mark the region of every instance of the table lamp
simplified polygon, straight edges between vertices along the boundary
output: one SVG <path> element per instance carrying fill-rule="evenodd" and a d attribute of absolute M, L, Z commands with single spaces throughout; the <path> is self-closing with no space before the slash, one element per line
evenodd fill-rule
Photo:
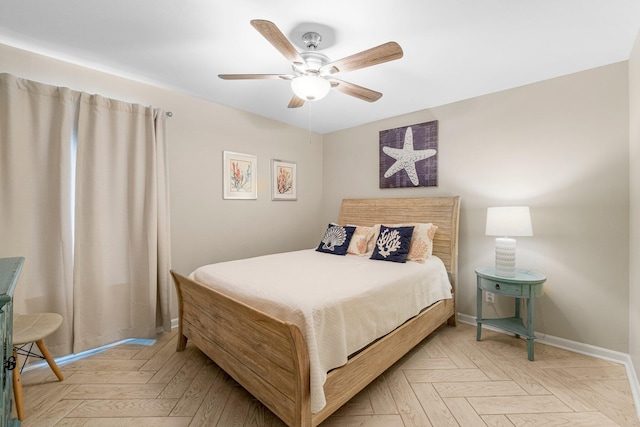
<path fill-rule="evenodd" d="M 515 277 L 516 273 L 516 240 L 512 237 L 527 236 L 533 236 L 532 227 L 529 207 L 490 207 L 487 209 L 486 228 L 486 235 L 491 236 L 498 236 L 495 241 L 495 271 L 496 275 L 504 277 Z"/>

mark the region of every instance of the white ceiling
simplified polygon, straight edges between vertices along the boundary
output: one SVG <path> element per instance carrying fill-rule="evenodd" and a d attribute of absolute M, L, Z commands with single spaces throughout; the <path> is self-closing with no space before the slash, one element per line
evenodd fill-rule
<path fill-rule="evenodd" d="M 640 0 L 297 0 L 0 0 L 0 42 L 100 70 L 173 89 L 322 133 L 338 130 L 389 117 L 420 110 L 628 59 L 632 46 L 640 28 Z M 306 103 L 302 109 L 287 109 L 292 93 L 288 82 L 283 80 L 223 81 L 216 76 L 220 73 L 291 73 L 289 62 L 248 23 L 252 19 L 269 19 L 302 51 L 299 40 L 303 32 L 314 29 L 325 37 L 319 51 L 336 60 L 389 41 L 397 41 L 405 51 L 402 59 L 342 74 L 338 78 L 384 93 L 379 101 L 370 103 L 333 91 L 323 100 Z"/>

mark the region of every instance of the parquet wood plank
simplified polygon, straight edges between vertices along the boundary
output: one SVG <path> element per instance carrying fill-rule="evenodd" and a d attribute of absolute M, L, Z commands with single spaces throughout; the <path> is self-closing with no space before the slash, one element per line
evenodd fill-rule
<path fill-rule="evenodd" d="M 455 418 L 432 384 L 428 383 L 413 383 L 412 387 L 415 393 L 432 425 L 439 427 L 452 427 L 459 426 Z"/>
<path fill-rule="evenodd" d="M 335 412 L 336 415 L 344 417 L 351 416 L 370 415 L 374 414 L 371 400 L 368 389 L 365 389 L 352 398 L 352 399 Z"/>
<path fill-rule="evenodd" d="M 173 329 L 170 333 L 162 333 L 158 335 L 151 345 L 138 344 L 134 344 L 135 346 L 140 348 L 139 352 L 132 359 L 140 359 L 146 361 L 152 359 L 155 354 L 164 348 L 165 348 L 167 343 L 173 343 L 175 347 L 175 345 L 177 334 L 177 329 Z M 128 348 L 126 344 L 125 343 L 125 348 Z"/>
<path fill-rule="evenodd" d="M 176 344 L 173 340 L 171 341 L 163 341 L 164 345 L 155 352 L 152 357 L 145 361 L 144 365 L 139 369 L 150 371 L 156 371 L 160 369 L 171 357 L 175 355 Z M 138 359 L 139 355 L 134 358 Z"/>
<path fill-rule="evenodd" d="M 484 372 L 479 369 L 476 368 L 472 369 L 454 369 L 450 370 L 434 369 L 423 369 L 419 370 L 417 369 L 405 370 L 405 375 L 410 382 L 456 382 L 479 381 L 489 381 L 489 379 Z"/>
<path fill-rule="evenodd" d="M 372 409 L 374 414 L 382 414 L 389 415 L 400 414 L 394 400 L 385 374 L 383 374 L 372 382 L 372 386 L 367 388 Z"/>
<path fill-rule="evenodd" d="M 42 411 L 35 412 L 30 414 L 29 418 L 24 420 L 21 427 L 52 427 L 57 425 L 57 423 L 66 417 L 77 408 L 81 402 L 68 400 L 59 400 L 53 405 L 50 404 L 46 412 Z"/>
<path fill-rule="evenodd" d="M 220 393 L 223 393 L 224 380 L 222 376 L 226 375 L 215 365 L 215 369 L 211 369 L 211 365 L 202 365 L 193 379 L 190 385 L 180 397 L 178 402 L 172 412 L 171 416 L 194 416 L 198 411 L 211 388 Z"/>
<path fill-rule="evenodd" d="M 65 371 L 138 371 L 145 364 L 145 360 L 137 360 L 123 359 L 125 360 L 106 358 L 84 358 L 65 365 L 64 364 Z"/>
<path fill-rule="evenodd" d="M 208 390 L 194 416 L 190 427 L 199 427 L 216 426 L 222 414 L 228 400 L 230 391 L 234 385 L 232 380 L 226 374 L 221 371 L 216 371 L 216 379 Z"/>
<path fill-rule="evenodd" d="M 78 371 L 72 376 L 66 377 L 64 381 L 67 384 L 145 384 L 153 375 L 153 371 Z"/>
<path fill-rule="evenodd" d="M 198 350 L 194 352 L 191 356 L 180 369 L 166 385 L 161 393 L 158 397 L 165 398 L 180 398 L 185 394 L 197 374 L 207 365 L 206 370 L 216 370 L 211 365 L 214 363 Z"/>
<path fill-rule="evenodd" d="M 164 427 L 188 427 L 191 421 L 190 417 L 133 417 L 129 418 L 90 418 L 87 423 L 82 425 L 84 427 Z"/>
<path fill-rule="evenodd" d="M 547 395 L 551 393 L 538 382 L 536 378 L 532 377 L 528 369 L 515 366 L 508 363 L 510 359 L 501 357 L 499 354 L 494 353 L 493 358 L 495 362 L 503 371 L 507 375 L 509 379 L 515 382 L 529 394 L 534 395 Z M 481 350 L 487 357 L 491 357 L 487 351 L 487 346 L 482 346 Z"/>
<path fill-rule="evenodd" d="M 331 417 L 321 424 L 322 427 L 360 427 L 364 426 L 371 427 L 404 427 L 403 419 L 397 415 L 363 415 L 359 416 L 339 417 L 340 416 Z"/>
<path fill-rule="evenodd" d="M 570 408 L 555 396 L 501 396 L 479 397 L 471 397 L 466 399 L 471 405 L 477 413 L 482 415 L 489 414 L 508 414 L 527 413 L 550 412 L 556 413 L 567 412 L 573 412 Z"/>
<path fill-rule="evenodd" d="M 483 420 L 465 398 L 444 398 L 443 400 L 461 427 L 477 427 L 485 425 Z"/>
<path fill-rule="evenodd" d="M 88 400 L 80 401 L 80 403 L 67 417 L 90 417 L 94 418 L 111 417 L 115 418 L 122 417 L 167 417 L 177 402 L 177 399 L 100 399 L 98 400 Z"/>
<path fill-rule="evenodd" d="M 581 413 L 549 414 L 540 413 L 536 414 L 523 414 L 509 415 L 508 418 L 516 427 L 552 427 L 569 426 L 592 427 L 622 427 L 610 419 L 603 414 L 598 412 L 583 412 Z"/>
<path fill-rule="evenodd" d="M 558 376 L 555 369 L 539 369 L 537 366 L 532 368 L 539 383 L 561 400 L 574 411 L 579 412 L 590 412 L 596 409 L 571 388 L 567 387 L 567 383 L 562 381 L 562 377 Z"/>
<path fill-rule="evenodd" d="M 391 369 L 388 373 L 387 377 L 390 389 L 400 413 L 403 422 L 405 427 L 428 427 L 432 426 L 429 420 L 408 381 L 401 369 Z"/>
<path fill-rule="evenodd" d="M 174 352 L 169 358 L 155 373 L 150 379 L 148 383 L 164 384 L 166 385 L 175 377 L 182 367 L 191 356 L 191 354 L 183 352 Z M 193 348 L 189 348 L 189 353 L 196 350 Z"/>
<path fill-rule="evenodd" d="M 56 424 L 56 427 L 82 427 L 86 425 L 91 419 L 87 418 L 65 418 Z"/>
<path fill-rule="evenodd" d="M 504 415 L 484 415 L 480 417 L 488 427 L 514 427 L 514 424 L 510 421 L 508 417 Z"/>
<path fill-rule="evenodd" d="M 229 396 L 222 414 L 218 423 L 221 426 L 244 426 L 249 413 L 249 408 L 252 398 L 246 390 L 239 386 L 233 385 L 230 389 Z"/>
<path fill-rule="evenodd" d="M 64 398 L 74 400 L 97 399 L 153 399 L 159 397 L 165 385 L 160 384 L 79 384 Z"/>
<path fill-rule="evenodd" d="M 244 423 L 244 427 L 287 427 L 284 423 L 256 399 L 251 399 L 247 416 Z"/>
<path fill-rule="evenodd" d="M 93 359 L 117 359 L 124 360 L 131 359 L 135 356 L 140 352 L 140 348 L 134 349 L 128 349 L 117 347 L 111 347 L 103 351 L 97 352 L 90 357 Z"/>
<path fill-rule="evenodd" d="M 442 397 L 462 397 L 495 396 L 508 396 L 527 395 L 526 391 L 522 389 L 519 385 L 512 381 L 482 381 L 480 382 L 454 382 L 434 383 L 435 390 Z"/>
<path fill-rule="evenodd" d="M 479 368 L 493 381 L 503 381 L 510 380 L 510 377 L 498 366 L 494 360 L 485 356 L 482 352 L 478 352 L 474 342 L 470 342 L 462 340 L 451 343 L 461 350 L 473 363 L 475 367 Z"/>

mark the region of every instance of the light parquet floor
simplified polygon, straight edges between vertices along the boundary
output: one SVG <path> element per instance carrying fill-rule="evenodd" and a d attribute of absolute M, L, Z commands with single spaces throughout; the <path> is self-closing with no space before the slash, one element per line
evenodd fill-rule
<path fill-rule="evenodd" d="M 475 341 L 475 328 L 461 323 L 457 328 L 443 326 L 326 421 L 321 427 L 495 426 L 595 426 L 640 426 L 624 366 L 536 343 L 534 363 L 527 360 L 525 341 L 485 329 L 482 342 Z M 66 378 L 59 383 L 46 365 L 23 372 L 26 417 L 23 427 L 72 426 L 95 427 L 280 426 L 285 425 L 191 344 L 184 353 L 176 353 L 176 332 L 160 335 L 152 345 L 145 345 L 142 340 L 120 344 L 93 355 L 60 366 Z"/>

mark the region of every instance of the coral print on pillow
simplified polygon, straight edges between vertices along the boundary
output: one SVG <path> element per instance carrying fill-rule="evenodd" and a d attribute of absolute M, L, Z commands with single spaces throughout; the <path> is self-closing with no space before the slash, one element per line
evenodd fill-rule
<path fill-rule="evenodd" d="M 352 226 L 341 226 L 330 223 L 316 251 L 340 255 L 346 255 L 349 244 L 356 228 Z"/>
<path fill-rule="evenodd" d="M 405 263 L 408 255 L 414 228 L 413 226 L 399 227 L 387 227 L 381 224 L 379 233 L 376 241 L 371 259 L 382 260 Z"/>
<path fill-rule="evenodd" d="M 360 226 L 356 226 L 356 228 L 348 248 L 347 253 L 360 256 L 370 256 L 371 252 L 373 249 L 372 245 L 373 245 L 372 239 L 373 239 L 375 231 L 373 227 Z"/>
<path fill-rule="evenodd" d="M 414 226 L 414 232 L 413 232 L 410 250 L 408 256 L 408 260 L 424 263 L 426 259 L 432 255 L 433 249 L 433 240 L 438 227 L 431 223 L 412 223 L 410 224 L 403 224 L 408 226 L 410 225 Z"/>

